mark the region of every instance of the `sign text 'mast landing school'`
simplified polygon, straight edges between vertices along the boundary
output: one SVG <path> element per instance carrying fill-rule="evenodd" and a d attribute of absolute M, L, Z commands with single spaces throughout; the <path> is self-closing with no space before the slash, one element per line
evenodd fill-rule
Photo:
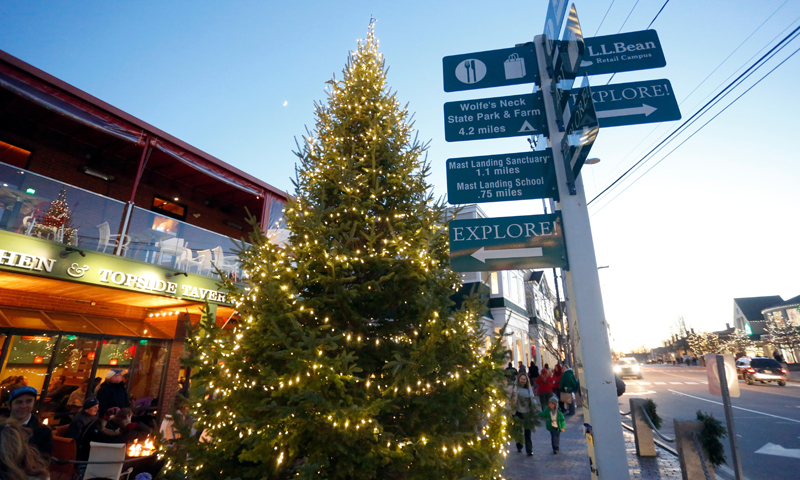
<path fill-rule="evenodd" d="M 546 133 L 547 129 L 542 92 L 535 93 L 473 100 L 450 102 L 444 103 L 445 129 L 445 137 L 448 142 L 519 136 L 527 136 Z"/>
<path fill-rule="evenodd" d="M 447 159 L 448 202 L 452 204 L 462 204 L 558 197 L 551 149 L 541 151 L 532 151 L 517 153 Z"/>

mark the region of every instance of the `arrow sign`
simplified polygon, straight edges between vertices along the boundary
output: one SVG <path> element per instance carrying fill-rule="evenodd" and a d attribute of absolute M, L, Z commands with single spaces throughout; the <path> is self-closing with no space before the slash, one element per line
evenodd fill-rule
<path fill-rule="evenodd" d="M 762 447 L 758 450 L 755 451 L 755 453 L 762 454 L 778 456 L 794 458 L 800 459 L 800 449 L 788 449 L 776 444 L 768 443 Z"/>
<path fill-rule="evenodd" d="M 585 48 L 585 54 L 578 69 L 578 75 L 594 75 L 632 71 L 664 67 L 666 62 L 659 38 L 655 30 L 641 31 L 612 35 L 588 38 L 584 38 Z"/>
<path fill-rule="evenodd" d="M 654 123 L 678 120 L 682 117 L 669 79 L 656 80 L 591 87 L 591 94 L 600 127 L 607 127 Z M 578 96 L 578 89 L 573 89 L 570 94 L 570 108 L 574 105 Z"/>
<path fill-rule="evenodd" d="M 444 103 L 445 131 L 445 137 L 448 142 L 520 136 L 529 136 L 533 134 L 546 134 L 547 130 L 545 112 L 542 91 L 536 93 Z"/>
<path fill-rule="evenodd" d="M 471 219 L 458 219 L 450 222 L 449 229 L 451 269 L 458 272 L 489 271 L 536 268 L 566 267 L 566 254 L 561 223 L 561 216 L 558 212 L 554 214 L 511 217 Z"/>
<path fill-rule="evenodd" d="M 534 45 L 525 45 L 518 47 L 443 57 L 443 80 L 445 92 L 452 92 L 484 88 L 539 82 L 539 74 L 536 54 Z"/>
<path fill-rule="evenodd" d="M 626 116 L 637 115 L 645 115 L 645 118 L 658 109 L 645 104 L 640 107 L 626 108 L 596 112 L 597 118 L 601 119 L 606 118 Z"/>
<path fill-rule="evenodd" d="M 541 257 L 543 252 L 541 247 L 516 249 L 498 250 L 486 251 L 484 247 L 479 248 L 481 249 L 470 255 L 483 263 L 485 263 L 487 259 L 507 259 L 514 258 L 537 257 Z"/>

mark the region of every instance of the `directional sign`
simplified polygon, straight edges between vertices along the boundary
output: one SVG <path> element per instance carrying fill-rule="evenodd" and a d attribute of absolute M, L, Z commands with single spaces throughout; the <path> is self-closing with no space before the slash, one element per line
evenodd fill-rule
<path fill-rule="evenodd" d="M 445 137 L 448 142 L 520 136 L 527 136 L 547 133 L 546 121 L 542 91 L 532 94 L 525 94 L 465 101 L 449 102 L 444 104 L 445 128 Z"/>
<path fill-rule="evenodd" d="M 450 222 L 449 229 L 451 269 L 458 272 L 489 271 L 535 268 L 564 268 L 566 264 L 566 254 L 560 212 L 555 214 L 510 217 L 455 220 Z"/>
<path fill-rule="evenodd" d="M 588 80 L 584 77 L 583 87 L 573 90 L 574 102 L 570 104 L 570 119 L 561 143 L 561 149 L 565 164 L 570 190 L 574 189 L 574 180 L 578 175 L 589 153 L 599 131 L 598 121 L 593 104 L 592 97 L 588 84 Z"/>
<path fill-rule="evenodd" d="M 449 92 L 539 82 L 538 66 L 534 46 L 531 44 L 518 47 L 443 57 L 443 71 L 444 91 Z"/>
<path fill-rule="evenodd" d="M 447 159 L 447 170 L 448 200 L 451 204 L 481 203 L 514 200 L 522 200 L 544 198 L 557 198 L 558 195 L 551 148 L 537 152 L 530 151 L 518 153 Z"/>
<path fill-rule="evenodd" d="M 556 50 L 558 38 L 560 34 L 561 29 L 568 4 L 568 0 L 549 0 L 544 31 L 546 41 L 544 47 L 548 69 L 552 68 L 554 55 Z"/>
<path fill-rule="evenodd" d="M 595 110 L 601 127 L 608 127 L 652 123 L 678 120 L 682 117 L 670 82 L 665 79 L 657 80 L 627 83 L 595 87 L 591 87 Z"/>
<path fill-rule="evenodd" d="M 578 70 L 578 75 L 595 75 L 622 72 L 664 67 L 666 62 L 659 38 L 655 30 L 640 31 L 613 35 L 585 38 L 585 53 Z"/>

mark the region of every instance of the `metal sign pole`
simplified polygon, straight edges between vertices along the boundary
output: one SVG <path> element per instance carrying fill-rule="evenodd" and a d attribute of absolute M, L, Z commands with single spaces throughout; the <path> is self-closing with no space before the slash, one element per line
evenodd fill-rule
<path fill-rule="evenodd" d="M 621 480 L 630 478 L 621 422 L 610 348 L 587 206 L 581 176 L 575 181 L 576 195 L 570 195 L 567 183 L 567 175 L 560 146 L 564 134 L 557 129 L 554 100 L 550 93 L 553 81 L 547 70 L 542 36 L 537 36 L 534 42 L 536 47 L 546 114 L 556 171 L 565 240 L 569 262 L 569 269 L 565 276 L 569 297 L 575 312 L 574 318 L 580 351 L 578 367 L 583 371 L 582 385 L 584 420 L 587 425 L 587 440 L 593 479 Z"/>
<path fill-rule="evenodd" d="M 720 384 L 721 394 L 723 402 L 731 451 L 731 457 L 734 468 L 735 476 L 736 480 L 741 480 L 743 476 L 742 468 L 738 448 L 738 443 L 736 438 L 734 421 L 726 373 L 724 356 L 716 354 L 716 363 Z"/>

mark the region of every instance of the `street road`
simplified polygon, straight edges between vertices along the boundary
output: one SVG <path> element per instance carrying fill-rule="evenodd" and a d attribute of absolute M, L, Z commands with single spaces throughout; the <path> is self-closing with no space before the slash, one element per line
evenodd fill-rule
<path fill-rule="evenodd" d="M 740 380 L 741 397 L 732 399 L 736 430 L 744 475 L 748 480 L 800 478 L 800 383 L 789 383 L 784 388 L 773 384 L 756 384 L 750 387 Z M 674 437 L 672 419 L 694 419 L 698 409 L 711 414 L 725 425 L 724 411 L 720 397 L 709 394 L 704 368 L 663 365 L 648 365 L 643 368 L 644 379 L 626 378 L 626 393 L 620 399 L 620 407 L 623 412 L 629 411 L 629 398 L 652 398 L 657 405 L 658 414 L 664 420 L 661 431 L 668 437 Z M 723 441 L 729 468 L 732 464 L 729 450 L 729 441 L 726 437 Z M 629 417 L 623 417 L 628 425 L 630 425 Z M 762 453 L 768 450 L 774 454 Z M 768 444 L 779 446 L 786 450 Z"/>

